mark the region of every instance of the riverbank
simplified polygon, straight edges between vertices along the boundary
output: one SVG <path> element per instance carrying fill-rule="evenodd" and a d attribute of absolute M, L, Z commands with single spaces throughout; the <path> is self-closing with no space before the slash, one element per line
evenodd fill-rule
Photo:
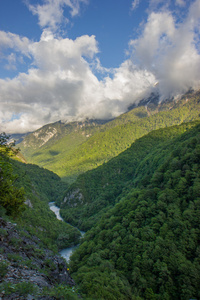
<path fill-rule="evenodd" d="M 76 245 L 76 246 L 69 247 L 64 249 L 59 252 L 62 257 L 68 262 L 69 262 L 70 258 L 70 257 L 75 249 L 80 245 Z M 54 204 L 56 203 L 54 202 L 50 202 L 49 204 L 49 208 L 54 212 L 58 220 L 63 221 L 64 223 L 64 221 L 60 214 L 60 208 Z M 83 237 L 85 233 L 84 231 L 81 231 L 77 228 L 80 232 L 81 233 L 81 237 Z"/>

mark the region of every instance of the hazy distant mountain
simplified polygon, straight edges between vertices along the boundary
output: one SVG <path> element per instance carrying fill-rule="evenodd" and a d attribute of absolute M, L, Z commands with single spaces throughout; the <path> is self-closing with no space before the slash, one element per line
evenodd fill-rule
<path fill-rule="evenodd" d="M 30 132 L 22 134 L 11 134 L 10 138 L 11 136 L 11 140 L 12 138 L 14 140 L 16 144 L 18 144 L 22 142 L 25 138 L 26 136 L 30 134 Z"/>

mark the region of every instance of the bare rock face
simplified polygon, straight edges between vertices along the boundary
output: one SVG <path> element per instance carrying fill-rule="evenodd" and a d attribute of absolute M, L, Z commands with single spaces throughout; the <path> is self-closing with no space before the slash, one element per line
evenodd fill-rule
<path fill-rule="evenodd" d="M 0 300 L 33 299 L 44 299 L 49 300 L 55 298 L 48 296 L 43 296 L 43 289 L 49 290 L 59 284 L 67 285 L 71 287 L 75 285 L 74 281 L 71 277 L 65 261 L 60 255 L 54 255 L 53 252 L 48 249 L 43 248 L 39 239 L 33 235 L 31 238 L 27 231 L 18 230 L 16 224 L 7 222 L 0 217 Z M 34 290 L 36 295 L 41 295 L 39 296 L 34 296 Z"/>

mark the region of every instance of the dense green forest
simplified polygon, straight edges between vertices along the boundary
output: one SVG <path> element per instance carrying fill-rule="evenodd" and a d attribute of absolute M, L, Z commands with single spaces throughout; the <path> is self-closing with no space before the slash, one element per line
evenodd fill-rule
<path fill-rule="evenodd" d="M 51 124 L 26 137 L 20 145 L 20 147 L 28 162 L 37 164 L 50 170 L 58 174 L 64 180 L 71 184 L 75 180 L 78 175 L 88 170 L 93 169 L 114 157 L 129 147 L 137 139 L 154 130 L 180 124 L 183 122 L 189 122 L 199 118 L 200 104 L 200 92 L 190 93 L 185 95 L 178 101 L 168 101 L 158 104 L 149 104 L 148 107 L 144 106 L 137 107 L 109 122 L 105 124 L 92 122 L 88 120 L 84 123 L 72 123 L 68 124 L 56 123 L 55 127 Z M 42 145 L 46 139 L 47 141 L 44 145 Z M 49 139 L 52 133 L 53 138 Z M 39 143 L 35 141 L 39 139 Z"/>
<path fill-rule="evenodd" d="M 1 190 L 0 197 L 0 214 L 5 214 L 5 213 L 14 217 L 15 216 L 21 213 L 25 208 L 24 202 L 25 196 L 24 190 L 21 188 L 16 188 L 13 184 L 15 177 L 13 174 L 13 171 L 12 166 L 9 160 L 11 156 L 16 156 L 18 151 L 14 149 L 14 143 L 8 143 L 9 138 L 5 133 L 1 133 L 3 134 L 0 134 L 0 192 Z"/>
<path fill-rule="evenodd" d="M 111 195 L 106 198 L 106 191 L 103 192 L 102 198 L 114 207 L 104 213 L 99 221 L 86 234 L 78 250 L 73 254 L 70 265 L 75 279 L 80 286 L 83 294 L 90 299 L 157 299 L 161 300 L 174 299 L 188 300 L 193 299 L 200 299 L 200 250 L 199 246 L 200 226 L 200 122 L 191 123 L 156 131 L 142 138 L 132 145 L 132 147 L 119 156 L 118 160 L 114 159 L 101 168 L 102 181 L 108 182 L 108 186 L 112 186 L 114 196 L 110 199 Z M 86 174 L 85 181 L 93 178 L 97 185 L 97 192 L 99 199 L 101 194 L 98 189 L 104 182 L 99 183 L 98 170 Z M 93 185 L 91 181 L 91 187 L 87 195 L 91 192 Z M 89 186 L 84 185 L 86 193 Z M 140 154 L 143 148 L 143 159 Z M 122 180 L 122 186 L 117 188 Z M 109 169 L 111 174 L 106 174 Z M 94 207 L 88 203 L 88 207 Z M 98 202 L 94 205 L 98 208 Z M 81 179 L 83 184 L 83 175 Z"/>
<path fill-rule="evenodd" d="M 161 129 L 154 131 L 139 139 L 128 149 L 112 160 L 94 170 L 89 171 L 79 176 L 76 182 L 71 185 L 66 192 L 64 200 L 61 205 L 61 214 L 65 220 L 81 229 L 86 230 L 92 227 L 99 220 L 100 216 L 116 203 L 118 197 L 125 192 L 134 187 L 138 187 L 138 185 L 147 182 L 154 172 L 158 165 L 165 159 L 167 155 L 170 155 L 176 143 L 176 139 L 186 131 L 195 126 L 200 122 L 198 121 L 188 123 L 184 123 L 179 126 L 173 126 L 169 128 Z"/>
<path fill-rule="evenodd" d="M 0 154 L 0 171 L 1 177 L 0 186 L 1 190 L 0 201 L 0 216 L 4 216 L 8 215 L 16 220 L 19 227 L 24 228 L 29 232 L 29 234 L 37 236 L 41 241 L 44 244 L 54 251 L 79 243 L 80 233 L 78 230 L 67 224 L 58 220 L 53 212 L 49 210 L 48 202 L 59 200 L 67 186 L 61 180 L 57 175 L 50 171 L 39 167 L 35 165 L 25 164 L 17 160 L 16 159 L 16 153 L 13 153 L 13 147 L 7 147 L 8 138 L 5 134 L 1 134 L 1 138 L 5 142 L 1 141 Z"/>
<path fill-rule="evenodd" d="M 21 162 L 13 162 L 13 169 L 15 174 L 17 174 L 17 179 L 15 183 L 16 186 L 23 186 L 26 193 L 27 208 L 22 214 L 20 220 L 20 224 L 29 228 L 29 232 L 37 236 L 51 249 L 55 249 L 56 251 L 75 244 L 78 244 L 80 236 L 80 232 L 75 228 L 65 223 L 58 220 L 53 212 L 50 211 L 48 203 L 55 201 L 62 197 L 63 193 L 66 188 L 66 184 L 62 182 L 58 176 L 52 172 L 34 165 L 19 163 Z"/>

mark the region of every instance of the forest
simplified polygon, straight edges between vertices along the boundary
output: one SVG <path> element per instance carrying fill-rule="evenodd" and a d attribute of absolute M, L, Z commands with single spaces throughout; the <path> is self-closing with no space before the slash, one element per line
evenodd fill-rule
<path fill-rule="evenodd" d="M 90 299 L 182 299 L 200 299 L 199 285 L 200 281 L 200 249 L 199 245 L 200 227 L 200 123 L 196 122 L 192 124 L 186 124 L 183 131 L 175 134 L 166 142 L 164 133 L 176 132 L 177 128 L 156 131 L 157 140 L 160 136 L 161 144 L 155 139 L 151 141 L 155 146 L 153 152 L 145 155 L 142 161 L 137 165 L 134 174 L 127 169 L 125 173 L 129 179 L 123 186 L 123 190 L 119 197 L 115 199 L 115 205 L 101 216 L 99 220 L 86 234 L 77 251 L 73 254 L 70 264 L 74 278 L 80 286 L 83 294 Z M 133 158 L 136 154 L 133 147 L 126 154 L 130 159 L 132 167 Z M 119 184 L 113 180 L 113 190 L 115 190 L 114 184 Z M 95 174 L 92 175 L 95 181 Z"/>
<path fill-rule="evenodd" d="M 17 151 L 14 150 L 13 145 L 7 146 L 9 138 L 6 134 L 1 134 L 0 147 L 0 171 L 1 176 L 0 187 L 1 191 L 0 198 L 0 217 L 5 216 L 9 216 L 16 221 L 19 227 L 24 228 L 32 235 L 34 235 L 38 237 L 44 245 L 57 252 L 58 250 L 71 245 L 78 244 L 80 236 L 79 231 L 73 227 L 63 222 L 58 221 L 52 211 L 50 211 L 48 203 L 52 201 L 55 201 L 61 198 L 67 186 L 57 175 L 50 171 L 34 165 L 22 163 L 17 156 Z"/>
<path fill-rule="evenodd" d="M 128 149 L 112 160 L 94 170 L 89 171 L 79 176 L 76 182 L 70 186 L 64 195 L 65 199 L 61 204 L 61 214 L 66 221 L 84 230 L 88 230 L 90 228 L 98 221 L 100 217 L 108 208 L 113 206 L 123 194 L 133 188 L 137 188 L 138 185 L 145 184 L 156 170 L 157 166 L 168 156 L 170 156 L 176 144 L 176 139 L 189 129 L 195 126 L 200 122 L 198 121 L 188 123 L 184 123 L 179 126 L 174 126 L 167 128 L 154 131 L 139 139 Z"/>

